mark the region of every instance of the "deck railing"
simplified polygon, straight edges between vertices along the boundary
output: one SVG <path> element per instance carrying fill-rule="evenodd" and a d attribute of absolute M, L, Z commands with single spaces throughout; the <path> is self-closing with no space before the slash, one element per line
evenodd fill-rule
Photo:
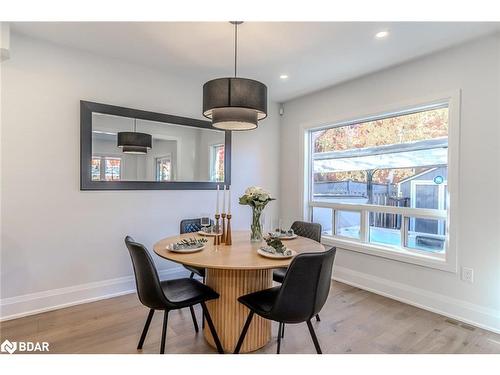
<path fill-rule="evenodd" d="M 327 208 L 332 209 L 332 237 L 340 236 L 337 232 L 337 225 L 339 217 L 338 213 L 343 211 L 352 212 L 358 212 L 360 215 L 360 238 L 356 241 L 369 242 L 370 215 L 377 214 L 388 214 L 398 216 L 400 221 L 399 229 L 401 232 L 401 243 L 402 247 L 407 247 L 410 227 L 410 218 L 428 219 L 447 221 L 447 211 L 445 210 L 392 206 L 388 206 L 368 204 L 337 203 L 320 201 L 310 201 L 309 206 L 311 210 L 315 207 L 320 208 Z"/>

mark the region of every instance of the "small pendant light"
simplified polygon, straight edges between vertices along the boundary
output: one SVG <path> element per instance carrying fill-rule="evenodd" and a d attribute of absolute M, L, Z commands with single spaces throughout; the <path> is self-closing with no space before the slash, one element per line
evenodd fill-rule
<path fill-rule="evenodd" d="M 203 87 L 203 115 L 212 120 L 212 126 L 219 129 L 226 130 L 252 130 L 258 127 L 258 121 L 267 117 L 267 89 L 266 85 L 258 81 L 250 79 L 237 77 L 237 34 L 238 26 L 242 21 L 229 22 L 234 25 L 235 31 L 234 64 L 234 77 L 220 78 L 214 79 L 205 83 Z"/>
<path fill-rule="evenodd" d="M 117 135 L 117 146 L 121 148 L 124 153 L 131 154 L 147 154 L 148 150 L 152 148 L 152 136 L 149 134 L 136 132 L 136 119 L 134 119 L 134 132 L 119 132 Z"/>

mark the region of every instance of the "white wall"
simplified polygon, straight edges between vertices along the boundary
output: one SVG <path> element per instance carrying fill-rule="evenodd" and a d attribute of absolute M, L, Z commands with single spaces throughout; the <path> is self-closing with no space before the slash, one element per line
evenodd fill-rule
<path fill-rule="evenodd" d="M 462 89 L 459 184 L 458 265 L 474 268 L 474 284 L 461 282 L 459 274 L 436 270 L 340 249 L 337 256 L 334 274 L 338 279 L 485 327 L 500 331 L 500 166 L 500 37 L 496 35 L 432 55 L 284 103 L 285 114 L 281 124 L 281 168 L 280 211 L 283 218 L 296 218 L 302 215 L 302 175 L 299 167 L 302 155 L 296 152 L 303 140 L 299 127 L 326 124 L 333 119 L 346 119 L 367 114 L 383 106 L 459 89 Z"/>
<path fill-rule="evenodd" d="M 61 47 L 13 34 L 11 40 L 10 59 L 2 63 L 1 102 L 2 129 L 1 166 L 2 229 L 1 252 L 1 315 L 5 317 L 101 297 L 105 294 L 119 294 L 133 288 L 131 263 L 123 241 L 125 235 L 130 234 L 150 248 L 160 238 L 178 233 L 180 219 L 198 216 L 203 211 L 212 212 L 215 204 L 215 193 L 211 191 L 119 191 L 95 192 L 79 190 L 79 132 L 80 126 L 79 103 L 81 99 L 178 115 L 201 118 L 202 82 L 185 82 L 181 79 L 161 72 L 84 52 Z M 269 116 L 256 131 L 233 134 L 232 178 L 234 229 L 247 229 L 250 224 L 250 208 L 237 205 L 237 198 L 248 185 L 258 184 L 278 196 L 279 120 L 277 104 L 270 103 Z M 174 275 L 166 270 L 177 265 L 155 257 L 162 275 Z M 277 205 L 274 201 L 266 210 L 277 213 Z"/>

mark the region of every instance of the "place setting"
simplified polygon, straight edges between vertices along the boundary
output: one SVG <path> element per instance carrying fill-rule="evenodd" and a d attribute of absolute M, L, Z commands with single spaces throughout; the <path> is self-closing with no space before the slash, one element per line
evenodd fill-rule
<path fill-rule="evenodd" d="M 213 222 L 210 218 L 208 214 L 203 214 L 200 220 L 201 229 L 196 232 L 198 234 L 202 236 L 209 237 L 213 237 L 221 234 L 220 230 L 218 230 L 215 226 Z"/>
<path fill-rule="evenodd" d="M 278 238 L 281 240 L 292 240 L 297 238 L 298 237 L 295 233 L 293 229 L 284 229 L 280 226 L 273 231 L 274 232 L 269 233 L 270 236 Z"/>
<path fill-rule="evenodd" d="M 285 246 L 280 238 L 281 237 L 271 236 L 271 235 L 265 239 L 267 245 L 260 247 L 257 251 L 258 254 L 262 256 L 267 258 L 278 259 L 288 259 L 294 257 L 297 253 L 293 250 Z"/>
<path fill-rule="evenodd" d="M 207 215 L 201 219 L 201 223 L 202 229 L 198 233 L 199 235 L 203 236 L 214 237 L 214 245 L 219 245 L 223 244 L 228 245 L 232 245 L 231 222 L 231 193 L 230 186 L 224 185 L 222 190 L 220 189 L 220 185 L 217 185 L 216 194 L 215 218 L 215 222 L 209 219 Z M 221 194 L 222 192 L 222 210 L 220 210 Z"/>
<path fill-rule="evenodd" d="M 206 244 L 209 241 L 205 238 L 187 238 L 178 242 L 167 245 L 167 250 L 178 253 L 192 253 L 200 251 L 204 249 Z"/>
<path fill-rule="evenodd" d="M 216 194 L 215 221 L 211 220 L 209 214 L 203 213 L 199 220 L 199 230 L 193 231 L 203 238 L 189 238 L 173 243 L 168 244 L 166 247 L 168 251 L 179 253 L 191 253 L 203 250 L 208 242 L 207 237 L 213 237 L 213 245 L 219 245 L 223 244 L 228 245 L 232 245 L 231 224 L 231 197 L 230 186 L 224 185 L 222 189 L 217 184 Z M 221 194 L 222 192 L 222 210 L 220 210 Z"/>

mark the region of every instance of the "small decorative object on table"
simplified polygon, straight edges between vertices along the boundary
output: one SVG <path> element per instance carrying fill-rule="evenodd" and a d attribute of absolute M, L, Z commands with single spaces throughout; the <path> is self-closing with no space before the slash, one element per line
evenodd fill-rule
<path fill-rule="evenodd" d="M 220 245 L 221 243 L 220 225 L 219 222 L 220 218 L 220 214 L 216 213 L 218 214 L 215 214 L 215 232 L 214 241 L 214 245 Z"/>
<path fill-rule="evenodd" d="M 270 233 L 270 236 L 264 240 L 266 240 L 267 246 L 262 247 L 257 251 L 260 255 L 271 258 L 290 258 L 294 256 L 295 252 L 285 247 L 282 242 L 278 237 L 272 236 Z"/>
<path fill-rule="evenodd" d="M 269 236 L 271 237 L 269 237 L 265 239 L 268 246 L 275 250 L 276 253 L 284 255 L 288 255 L 291 254 L 291 250 L 287 249 L 283 244 L 281 240 L 277 237 Z"/>
<path fill-rule="evenodd" d="M 175 243 L 168 245 L 167 249 L 171 251 L 178 252 L 190 252 L 197 251 L 203 249 L 208 241 L 206 238 L 187 238 Z"/>
<path fill-rule="evenodd" d="M 274 232 L 269 234 L 272 235 L 270 236 L 281 238 L 279 239 L 286 240 L 290 240 L 296 238 L 297 238 L 297 236 L 294 232 L 293 229 L 286 230 L 284 229 L 276 228 Z"/>
<path fill-rule="evenodd" d="M 250 187 L 246 189 L 246 190 L 244 195 L 239 198 L 239 204 L 244 205 L 249 205 L 252 209 L 251 239 L 252 242 L 258 242 L 262 241 L 262 227 L 260 218 L 263 210 L 267 204 L 271 201 L 275 199 L 270 196 L 270 194 L 263 189 L 259 187 Z"/>
<path fill-rule="evenodd" d="M 198 231 L 197 233 L 203 236 L 209 236 L 209 237 L 217 235 L 216 234 L 216 230 L 214 225 L 210 225 L 212 226 L 205 227 Z"/>
<path fill-rule="evenodd" d="M 220 185 L 217 185 L 217 191 L 216 212 L 215 216 L 216 222 L 216 233 L 221 233 L 215 235 L 214 240 L 214 245 L 219 245 L 222 243 L 229 245 L 231 244 L 231 229 L 230 225 L 231 213 L 231 197 L 230 186 L 223 185 L 222 200 L 222 211 L 223 212 L 219 213 L 219 206 L 220 200 L 219 196 L 220 192 Z M 219 223 L 219 219 L 222 218 L 222 231 Z M 226 210 L 226 198 L 227 200 L 227 213 Z M 226 217 L 227 219 L 227 228 L 226 225 Z"/>
<path fill-rule="evenodd" d="M 232 241 L 231 224 L 231 220 L 232 216 L 229 212 L 227 215 L 227 225 L 225 243 L 227 245 L 232 245 Z"/>

